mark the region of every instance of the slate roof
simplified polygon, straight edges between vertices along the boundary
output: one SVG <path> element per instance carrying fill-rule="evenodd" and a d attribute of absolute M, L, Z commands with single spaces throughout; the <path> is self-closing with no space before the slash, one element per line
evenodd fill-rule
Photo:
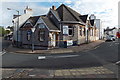
<path fill-rule="evenodd" d="M 39 16 L 35 16 L 31 17 L 27 20 L 26 19 L 26 22 L 19 28 L 24 28 L 22 27 L 26 24 L 26 26 L 24 27 L 32 27 L 36 24 L 37 20 L 41 17 Z M 29 22 L 33 25 L 27 24 L 25 23 L 28 21 L 31 21 Z"/>
<path fill-rule="evenodd" d="M 51 11 L 55 14 L 58 19 L 60 19 L 58 12 L 55 10 L 51 9 Z"/>
<path fill-rule="evenodd" d="M 56 25 L 46 16 L 42 17 L 41 17 L 47 26 L 50 30 L 60 30 L 56 27 L 58 26 L 54 26 Z"/>
<path fill-rule="evenodd" d="M 29 20 L 32 24 L 34 26 L 40 17 L 41 16 L 32 16 L 34 17 L 30 17 Z"/>
<path fill-rule="evenodd" d="M 86 23 L 88 15 L 82 15 L 81 14 L 80 19 L 82 19 L 83 22 Z"/>
<path fill-rule="evenodd" d="M 59 17 L 61 20 L 62 21 L 75 21 L 85 23 L 87 19 L 87 17 L 86 19 L 87 15 L 85 16 L 82 15 L 77 12 L 69 7 L 63 4 L 56 9 L 56 10 L 58 13 Z"/>
<path fill-rule="evenodd" d="M 90 23 L 93 27 L 94 25 L 94 20 L 90 20 Z"/>
<path fill-rule="evenodd" d="M 77 12 L 69 7 L 63 4 L 61 5 L 55 10 L 51 9 L 51 10 L 55 15 L 56 17 L 62 21 L 66 21 L 71 23 L 72 21 L 73 23 L 76 22 L 86 23 L 87 17 L 89 15 L 82 15 Z M 51 21 L 46 15 L 41 15 L 43 16 L 34 16 L 29 18 L 21 27 L 22 28 L 25 23 L 29 20 L 31 22 L 32 26 L 34 26 L 40 17 L 42 18 L 45 23 L 49 28 L 51 30 L 59 30 L 55 24 L 53 24 L 55 23 Z"/>

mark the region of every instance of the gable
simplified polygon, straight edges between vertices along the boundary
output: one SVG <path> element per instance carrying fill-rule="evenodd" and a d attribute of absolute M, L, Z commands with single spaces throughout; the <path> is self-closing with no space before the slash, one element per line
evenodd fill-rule
<path fill-rule="evenodd" d="M 25 23 L 27 24 L 31 24 L 31 22 L 29 20 Z"/>
<path fill-rule="evenodd" d="M 40 17 L 37 22 L 37 25 L 39 23 L 43 23 L 43 22 Z"/>

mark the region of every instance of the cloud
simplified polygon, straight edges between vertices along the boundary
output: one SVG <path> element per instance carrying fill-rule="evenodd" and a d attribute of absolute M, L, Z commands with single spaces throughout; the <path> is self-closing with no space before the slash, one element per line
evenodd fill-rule
<path fill-rule="evenodd" d="M 61 3 L 59 4 L 64 3 L 80 13 L 81 14 L 94 14 L 98 17 L 96 18 L 102 19 L 100 20 L 104 23 L 104 27 L 111 26 L 113 27 L 117 25 L 118 23 L 118 1 L 120 0 L 75 0 L 77 1 L 71 0 L 56 0 L 56 1 L 50 0 L 46 1 L 46 0 L 0 0 L 3 2 L 2 5 L 2 9 L 0 13 L 1 16 L 2 14 L 2 21 L 0 18 L 0 24 L 3 25 L 12 25 L 11 21 L 13 13 L 14 14 L 18 14 L 14 11 L 9 11 L 5 8 L 9 7 L 12 8 L 19 10 L 20 10 L 20 14 L 23 14 L 23 11 L 27 5 L 31 7 L 29 8 L 32 8 L 34 12 L 34 15 L 41 15 L 46 14 L 51 6 L 42 6 L 45 4 L 43 3 L 43 5 L 40 5 L 34 2 L 40 1 L 38 2 L 49 2 L 51 3 L 59 1 L 57 2 Z M 13 1 L 14 1 L 15 1 L 14 3 Z M 18 1 L 17 3 L 16 1 Z"/>
<path fill-rule="evenodd" d="M 73 3 L 72 2 L 71 0 L 65 0 L 64 3 L 69 4 Z"/>
<path fill-rule="evenodd" d="M 111 27 L 117 26 L 118 24 L 118 19 L 117 21 L 118 17 L 118 1 L 120 0 L 78 0 L 74 2 L 73 1 L 73 5 L 71 5 L 71 8 L 75 9 L 77 11 L 82 14 L 94 14 L 98 17 L 96 18 L 102 19 L 100 20 L 104 23 L 104 27 L 110 26 Z"/>
<path fill-rule="evenodd" d="M 20 15 L 24 14 L 24 10 L 26 6 L 28 6 L 33 9 L 33 15 L 35 16 L 47 14 L 48 10 L 49 12 L 49 7 L 41 6 L 43 5 L 38 5 L 37 2 L 3 2 L 2 4 L 2 8 L 0 14 L 1 16 L 2 14 L 2 18 L 0 20 L 0 25 L 3 26 L 7 26 L 12 25 L 12 19 L 14 14 L 17 14 L 17 12 L 13 10 L 7 10 L 7 8 L 11 8 L 17 10 L 19 10 L 20 14 Z"/>

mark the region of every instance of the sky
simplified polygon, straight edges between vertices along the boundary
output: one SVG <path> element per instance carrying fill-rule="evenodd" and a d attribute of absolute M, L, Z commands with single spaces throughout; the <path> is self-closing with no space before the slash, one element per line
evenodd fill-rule
<path fill-rule="evenodd" d="M 26 6 L 28 6 L 33 9 L 33 15 L 35 16 L 47 14 L 52 5 L 57 6 L 55 7 L 59 7 L 62 4 L 64 4 L 70 7 L 75 10 L 79 13 L 84 15 L 87 14 L 93 14 L 98 18 L 96 19 L 100 19 L 102 24 L 103 28 L 109 27 L 113 28 L 111 27 L 117 27 L 118 25 L 118 3 L 120 0 L 54 0 L 56 1 L 52 0 L 47 0 L 49 1 L 43 0 L 0 0 L 3 2 L 1 3 L 0 4 L 0 14 L 2 18 L 0 18 L 0 26 L 5 26 L 3 27 L 12 26 L 12 16 L 15 14 L 17 14 L 17 12 L 12 10 L 7 10 L 7 8 L 11 8 L 17 10 L 19 10 L 21 15 L 22 15 L 24 10 Z"/>

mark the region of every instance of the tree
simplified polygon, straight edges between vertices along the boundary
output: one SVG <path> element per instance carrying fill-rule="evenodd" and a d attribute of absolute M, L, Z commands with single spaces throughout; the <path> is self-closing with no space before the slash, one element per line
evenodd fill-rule
<path fill-rule="evenodd" d="M 5 30 L 5 34 L 8 34 L 12 31 L 9 30 Z"/>
<path fill-rule="evenodd" d="M 4 36 L 5 34 L 5 30 L 1 25 L 0 27 L 0 36 Z"/>

